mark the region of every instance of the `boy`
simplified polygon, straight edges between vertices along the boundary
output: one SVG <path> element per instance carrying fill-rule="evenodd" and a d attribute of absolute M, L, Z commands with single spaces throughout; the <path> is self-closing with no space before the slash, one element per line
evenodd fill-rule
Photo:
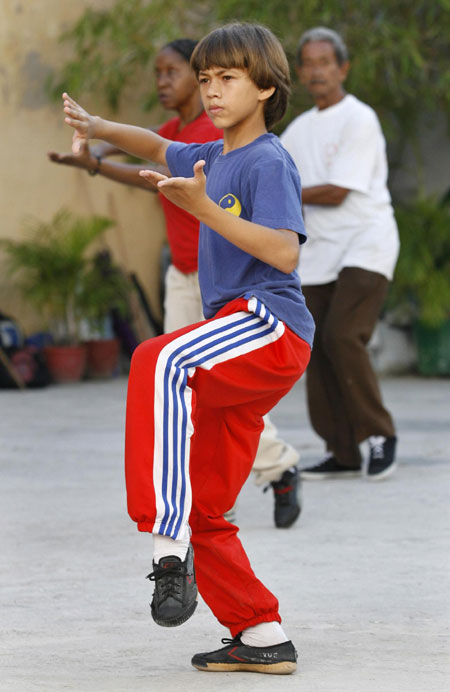
<path fill-rule="evenodd" d="M 113 123 L 89 115 L 65 93 L 66 122 L 76 129 L 73 146 L 76 151 L 85 138 L 98 137 L 136 155 L 167 165 L 174 177 L 168 178 L 156 172 L 142 171 L 141 175 L 153 182 L 168 199 L 194 214 L 200 221 L 199 274 L 205 321 L 147 341 L 136 350 L 131 366 L 127 406 L 126 473 L 129 512 L 140 530 L 154 533 L 153 579 L 156 585 L 151 606 L 154 620 L 165 627 L 184 623 L 196 609 L 195 572 L 200 593 L 220 622 L 230 629 L 233 639 L 217 651 L 195 655 L 191 663 L 200 670 L 246 670 L 267 673 L 292 673 L 296 668 L 296 651 L 281 627 L 277 600 L 255 577 L 234 527 L 222 515 L 232 506 L 251 469 L 263 423 L 262 418 L 292 386 L 304 371 L 309 359 L 314 326 L 306 308 L 295 269 L 305 233 L 301 213 L 300 182 L 295 165 L 276 137 L 266 131 L 285 113 L 289 91 L 289 68 L 281 45 L 269 30 L 258 26 L 234 24 L 213 31 L 200 42 L 191 59 L 198 78 L 204 108 L 217 127 L 224 130 L 224 141 L 200 144 L 173 143 L 139 128 Z"/>
<path fill-rule="evenodd" d="M 171 119 L 158 129 L 158 134 L 167 139 L 188 143 L 202 143 L 222 138 L 222 131 L 217 129 L 203 109 L 196 75 L 190 64 L 190 59 L 197 42 L 191 39 L 181 38 L 166 44 L 158 53 L 155 60 L 156 85 L 160 102 L 163 108 L 177 111 L 177 117 Z M 172 260 L 165 277 L 164 332 L 168 333 L 203 320 L 203 309 L 198 278 L 198 246 L 199 224 L 198 220 L 160 194 L 165 217 L 167 234 Z M 289 528 L 300 515 L 298 462 L 299 454 L 293 447 L 278 437 L 276 428 L 267 416 L 252 470 L 256 486 L 272 486 L 274 497 L 274 520 L 277 528 Z M 52 161 L 86 169 L 92 177 L 97 174 L 128 185 L 155 191 L 139 173 L 143 166 L 113 161 L 108 157 L 121 151 L 107 144 L 103 143 L 90 149 L 87 145 L 80 154 L 60 154 L 51 151 L 49 156 Z M 234 522 L 234 512 L 231 508 L 227 514 L 228 521 Z"/>

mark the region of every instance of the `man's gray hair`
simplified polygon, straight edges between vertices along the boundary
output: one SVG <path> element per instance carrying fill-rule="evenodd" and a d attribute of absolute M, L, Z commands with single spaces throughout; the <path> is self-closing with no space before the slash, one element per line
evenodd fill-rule
<path fill-rule="evenodd" d="M 324 41 L 328 42 L 333 46 L 338 64 L 341 65 L 348 60 L 348 50 L 342 38 L 336 31 L 320 26 L 319 27 L 315 27 L 304 32 L 299 41 L 297 48 L 297 64 L 301 66 L 301 55 L 303 46 L 307 43 L 311 42 Z"/>

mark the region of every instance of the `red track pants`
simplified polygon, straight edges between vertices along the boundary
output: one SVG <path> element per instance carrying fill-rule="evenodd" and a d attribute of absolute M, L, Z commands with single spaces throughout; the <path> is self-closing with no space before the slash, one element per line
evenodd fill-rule
<path fill-rule="evenodd" d="M 267 310 L 260 301 L 253 297 L 238 299 L 225 306 L 214 318 L 144 342 L 136 350 L 132 360 L 128 392 L 126 436 L 126 476 L 129 514 L 141 530 L 175 537 L 190 523 L 199 592 L 219 621 L 235 635 L 246 628 L 262 622 L 280 621 L 277 600 L 254 575 L 245 552 L 236 534 L 239 529 L 224 519 L 223 514 L 232 507 L 251 470 L 263 424 L 262 418 L 291 388 L 304 371 L 310 356 L 310 347 Z"/>

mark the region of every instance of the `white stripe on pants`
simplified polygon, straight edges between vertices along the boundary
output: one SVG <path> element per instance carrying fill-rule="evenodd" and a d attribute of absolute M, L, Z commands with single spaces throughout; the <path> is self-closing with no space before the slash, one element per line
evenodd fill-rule
<path fill-rule="evenodd" d="M 168 333 L 203 320 L 203 310 L 197 272 L 185 274 L 171 264 L 165 276 L 164 332 Z M 285 470 L 297 464 L 299 460 L 299 454 L 290 444 L 279 438 L 277 429 L 267 414 L 264 418 L 265 426 L 261 436 L 257 453 L 252 470 L 256 486 L 279 480 Z"/>

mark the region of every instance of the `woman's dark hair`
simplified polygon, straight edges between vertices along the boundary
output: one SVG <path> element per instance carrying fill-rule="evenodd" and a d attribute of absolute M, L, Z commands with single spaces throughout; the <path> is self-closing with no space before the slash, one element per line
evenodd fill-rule
<path fill-rule="evenodd" d="M 190 63 L 191 57 L 194 50 L 198 42 L 194 40 L 185 38 L 181 38 L 172 41 L 163 46 L 162 50 L 169 48 L 170 49 L 178 53 L 186 62 Z"/>
<path fill-rule="evenodd" d="M 265 125 L 269 129 L 284 116 L 290 92 L 290 78 L 288 62 L 280 42 L 270 30 L 262 26 L 243 23 L 233 23 L 217 29 L 211 32 L 199 42 L 192 55 L 191 64 L 197 76 L 201 72 L 212 67 L 235 68 L 246 69 L 250 78 L 258 88 L 265 89 L 275 86 L 275 93 L 265 102 L 264 109 Z"/>

